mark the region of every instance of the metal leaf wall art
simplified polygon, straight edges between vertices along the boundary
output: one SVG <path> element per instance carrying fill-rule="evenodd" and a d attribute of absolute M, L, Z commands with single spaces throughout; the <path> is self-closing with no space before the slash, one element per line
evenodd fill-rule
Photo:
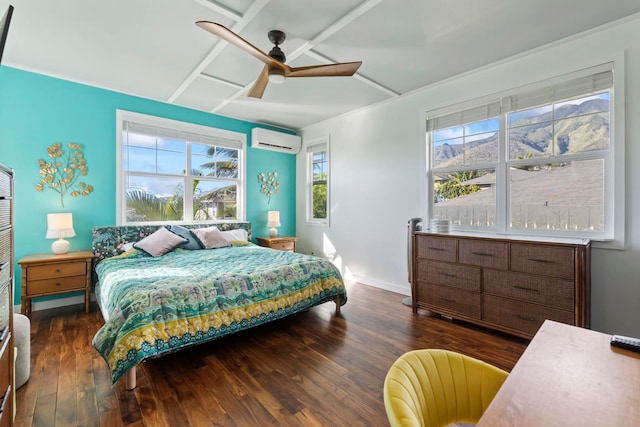
<path fill-rule="evenodd" d="M 69 191 L 71 197 L 85 196 L 89 194 L 93 191 L 93 186 L 78 180 L 82 176 L 86 176 L 88 171 L 87 163 L 82 152 L 83 148 L 81 144 L 70 142 L 67 145 L 69 149 L 66 153 L 66 155 L 61 143 L 57 142 L 47 148 L 47 152 L 50 160 L 46 161 L 42 159 L 38 159 L 41 179 L 39 183 L 35 185 L 36 191 L 41 192 L 45 189 L 48 188 L 59 193 L 61 206 L 64 207 L 64 197 Z"/>

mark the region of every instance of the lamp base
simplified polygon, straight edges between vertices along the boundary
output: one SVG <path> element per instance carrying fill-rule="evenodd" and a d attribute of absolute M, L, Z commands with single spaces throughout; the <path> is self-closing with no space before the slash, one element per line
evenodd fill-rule
<path fill-rule="evenodd" d="M 274 227 L 270 229 L 269 232 L 270 237 L 277 237 L 278 233 L 277 229 Z"/>
<path fill-rule="evenodd" d="M 70 247 L 70 243 L 64 239 L 60 238 L 52 243 L 51 249 L 54 254 L 65 254 L 69 252 Z"/>

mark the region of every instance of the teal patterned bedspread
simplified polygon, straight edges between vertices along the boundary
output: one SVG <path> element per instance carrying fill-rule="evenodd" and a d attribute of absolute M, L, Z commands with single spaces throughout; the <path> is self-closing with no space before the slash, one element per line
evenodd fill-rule
<path fill-rule="evenodd" d="M 289 315 L 331 300 L 338 300 L 342 306 L 347 300 L 345 287 L 340 273 L 332 263 L 319 257 L 274 250 L 250 244 L 217 249 L 188 251 L 179 249 L 157 258 L 145 256 L 135 249 L 103 260 L 95 267 L 100 282 L 96 287 L 96 296 L 105 318 L 105 324 L 94 337 L 93 345 L 106 361 L 111 371 L 113 385 L 129 369 L 146 359 L 221 337 L 225 335 Z"/>

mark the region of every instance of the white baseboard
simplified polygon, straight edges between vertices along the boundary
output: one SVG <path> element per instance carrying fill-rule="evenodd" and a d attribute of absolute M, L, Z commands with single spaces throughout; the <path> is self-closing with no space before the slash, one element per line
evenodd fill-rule
<path fill-rule="evenodd" d="M 360 283 L 371 286 L 386 290 L 397 293 L 401 295 L 410 296 L 411 294 L 411 289 L 409 283 L 402 285 L 394 284 L 390 283 L 382 282 L 368 278 L 357 276 L 352 276 L 352 280 L 354 280 Z"/>
<path fill-rule="evenodd" d="M 63 307 L 67 306 L 72 305 L 84 304 L 85 300 L 83 295 L 76 295 L 78 296 L 73 296 L 54 299 L 51 300 L 39 301 L 32 300 L 31 308 L 32 312 Z M 21 305 L 14 305 L 14 312 L 19 313 L 21 312 Z"/>

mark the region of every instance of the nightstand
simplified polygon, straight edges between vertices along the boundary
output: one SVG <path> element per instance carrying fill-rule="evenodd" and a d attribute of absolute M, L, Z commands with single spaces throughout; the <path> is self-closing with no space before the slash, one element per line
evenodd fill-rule
<path fill-rule="evenodd" d="M 54 295 L 65 293 L 81 291 L 85 291 L 85 311 L 89 314 L 91 273 L 91 263 L 94 256 L 92 251 L 82 250 L 84 251 L 72 251 L 66 254 L 33 254 L 23 256 L 18 262 L 22 271 L 22 293 L 21 297 L 22 307 L 22 314 L 30 315 L 32 298 Z"/>
<path fill-rule="evenodd" d="M 285 251 L 296 252 L 296 245 L 297 237 L 257 237 L 257 241 L 259 246 Z"/>

